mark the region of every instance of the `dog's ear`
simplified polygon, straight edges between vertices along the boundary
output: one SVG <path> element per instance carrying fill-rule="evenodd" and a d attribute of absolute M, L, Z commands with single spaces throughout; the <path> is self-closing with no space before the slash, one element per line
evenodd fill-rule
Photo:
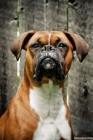
<path fill-rule="evenodd" d="M 36 31 L 32 30 L 27 32 L 26 32 L 22 34 L 18 37 L 17 38 L 13 43 L 12 42 L 11 49 L 12 53 L 16 56 L 17 62 L 19 60 L 21 53 L 21 52 L 22 49 L 26 50 L 26 45 L 31 37 L 35 34 Z"/>
<path fill-rule="evenodd" d="M 89 49 L 89 47 L 87 43 L 83 40 L 83 38 L 76 34 L 71 33 L 66 31 L 63 31 L 63 32 L 72 44 L 73 46 L 73 50 L 76 50 L 77 55 L 80 62 L 82 62 L 88 53 Z"/>

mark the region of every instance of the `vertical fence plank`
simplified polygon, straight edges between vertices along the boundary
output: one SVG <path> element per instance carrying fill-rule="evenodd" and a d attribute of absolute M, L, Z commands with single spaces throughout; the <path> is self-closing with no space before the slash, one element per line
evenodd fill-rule
<path fill-rule="evenodd" d="M 66 14 L 66 0 L 53 0 L 55 1 L 51 0 L 47 0 L 46 15 L 46 24 L 47 22 L 46 30 L 51 30 L 49 31 L 56 30 L 62 30 L 66 29 L 66 21 L 67 23 Z"/>
<path fill-rule="evenodd" d="M 32 0 L 29 0 L 25 1 L 21 1 L 20 4 L 20 33 L 22 33 L 29 30 L 34 30 L 32 29 L 37 30 L 44 30 L 44 0 L 34 0 L 36 1 Z"/>
<path fill-rule="evenodd" d="M 68 90 L 69 100 L 69 105 L 71 113 L 72 120 L 72 124 L 75 136 L 81 137 L 82 136 L 84 137 L 89 136 L 93 136 L 93 38 L 93 19 L 92 21 L 93 15 L 93 0 L 86 1 L 82 0 L 76 0 L 69 2 L 69 31 L 76 33 L 83 37 L 85 41 L 89 44 L 90 48 L 90 51 L 88 55 L 81 65 L 76 58 L 78 57 L 74 57 L 71 69 L 69 73 L 69 86 Z"/>
<path fill-rule="evenodd" d="M 10 1 L 2 0 L 4 1 L 0 1 L 0 117 L 3 114 L 6 109 L 9 102 L 14 93 L 15 92 L 16 92 L 16 74 L 16 63 L 15 59 L 10 50 L 10 46 L 16 36 L 16 0 L 15 1 L 9 0 Z"/>

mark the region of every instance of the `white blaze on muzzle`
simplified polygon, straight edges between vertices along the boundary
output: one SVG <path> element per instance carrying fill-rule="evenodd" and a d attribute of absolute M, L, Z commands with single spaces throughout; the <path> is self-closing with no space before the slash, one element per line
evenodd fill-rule
<path fill-rule="evenodd" d="M 48 36 L 48 45 L 50 45 L 51 33 L 49 33 Z"/>
<path fill-rule="evenodd" d="M 50 45 L 51 33 L 49 33 L 48 36 L 48 45 Z M 50 68 L 51 64 L 50 66 L 50 63 L 47 63 L 46 66 L 48 68 Z"/>

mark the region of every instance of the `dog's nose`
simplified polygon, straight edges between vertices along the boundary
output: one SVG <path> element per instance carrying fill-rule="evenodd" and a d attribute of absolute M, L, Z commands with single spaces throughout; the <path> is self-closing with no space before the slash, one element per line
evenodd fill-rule
<path fill-rule="evenodd" d="M 49 45 L 45 45 L 41 50 L 42 51 L 55 51 L 55 48 L 53 46 Z"/>

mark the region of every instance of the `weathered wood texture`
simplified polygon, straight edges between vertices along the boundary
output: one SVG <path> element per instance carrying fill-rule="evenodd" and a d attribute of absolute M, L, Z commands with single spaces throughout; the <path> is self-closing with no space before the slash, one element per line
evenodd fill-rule
<path fill-rule="evenodd" d="M 16 0 L 12 0 L 6 1 L 7 0 L 2 0 L 0 3 L 0 58 L 0 115 L 4 112 L 11 98 L 14 94 L 16 91 L 17 80 L 16 73 L 16 60 L 15 58 L 10 51 L 10 46 L 12 42 L 16 39 L 17 29 L 18 27 L 19 29 L 20 34 L 26 31 L 34 29 L 35 30 L 62 30 L 67 29 L 67 24 L 69 24 L 69 31 L 76 33 L 82 36 L 90 46 L 90 50 L 89 54 L 86 58 L 82 64 L 79 63 L 77 57 L 74 57 L 70 72 L 69 71 L 68 78 L 68 103 L 70 108 L 72 121 L 72 125 L 75 136 L 81 137 L 85 136 L 86 137 L 93 136 L 93 108 L 92 110 L 93 102 L 93 83 L 92 79 L 93 75 L 93 65 L 92 67 L 93 61 L 93 40 L 92 42 L 93 34 L 93 20 L 92 22 L 93 14 L 93 0 L 87 0 L 89 1 L 81 0 L 69 0 L 69 14 L 68 16 L 67 13 L 67 2 L 68 0 L 27 0 L 21 1 L 23 0 L 18 0 L 18 3 Z M 20 69 L 21 74 L 20 79 L 21 80 L 23 73 L 25 57 L 25 51 L 22 51 L 22 53 L 20 59 Z M 69 19 L 68 21 L 66 20 L 69 15 Z"/>
<path fill-rule="evenodd" d="M 61 1 L 57 0 L 52 1 L 54 0 L 48 0 L 46 4 L 46 30 L 50 31 L 54 30 L 52 31 L 57 30 L 62 30 L 66 29 L 66 24 L 67 20 L 66 22 L 67 19 L 66 16 L 67 18 L 66 13 L 66 3 L 67 5 L 66 0 L 59 0 Z"/>
<path fill-rule="evenodd" d="M 16 36 L 16 5 L 16 0 L 15 1 L 9 0 L 10 1 L 2 0 L 4 1 L 0 1 L 0 116 L 5 111 L 10 100 L 10 99 L 16 90 L 16 82 L 17 84 L 16 78 L 17 80 L 16 73 L 16 63 L 15 59 L 12 54 L 10 50 L 10 45 L 13 41 Z"/>
<path fill-rule="evenodd" d="M 80 64 L 77 58 L 78 57 L 74 57 L 70 72 L 69 73 L 68 87 L 69 105 L 71 113 L 72 120 L 72 124 L 75 136 L 80 136 L 78 137 L 85 136 L 93 136 L 93 19 L 92 21 L 93 15 L 93 0 L 87 0 L 89 1 L 81 0 L 76 0 L 75 3 L 69 3 L 69 31 L 76 33 L 83 37 L 85 41 L 89 44 L 90 48 L 89 54 L 88 55 L 84 61 Z"/>

